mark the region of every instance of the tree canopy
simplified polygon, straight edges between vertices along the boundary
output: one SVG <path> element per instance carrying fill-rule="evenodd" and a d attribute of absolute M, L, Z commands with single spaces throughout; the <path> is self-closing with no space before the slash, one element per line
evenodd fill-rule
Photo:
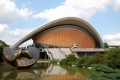
<path fill-rule="evenodd" d="M 104 46 L 105 48 L 109 48 L 108 44 L 105 42 L 104 41 Z"/>
<path fill-rule="evenodd" d="M 7 45 L 4 41 L 0 40 L 0 62 L 3 62 L 2 53 L 3 55 L 3 49 L 4 47 L 8 47 L 10 45 Z"/>

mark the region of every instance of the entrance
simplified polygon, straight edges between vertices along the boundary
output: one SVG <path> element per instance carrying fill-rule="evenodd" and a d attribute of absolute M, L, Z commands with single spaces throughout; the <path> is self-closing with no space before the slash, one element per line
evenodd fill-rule
<path fill-rule="evenodd" d="M 40 52 L 40 54 L 39 59 L 43 59 L 48 60 L 49 58 L 46 52 Z"/>

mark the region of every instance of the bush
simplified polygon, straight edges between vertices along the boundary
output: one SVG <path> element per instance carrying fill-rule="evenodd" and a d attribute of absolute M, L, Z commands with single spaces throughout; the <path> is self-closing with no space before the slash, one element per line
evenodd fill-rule
<path fill-rule="evenodd" d="M 76 64 L 77 67 L 82 67 L 84 65 L 86 58 L 87 57 L 82 57 L 84 58 L 79 59 L 77 63 Z"/>
<path fill-rule="evenodd" d="M 65 58 L 67 59 L 62 59 L 60 62 L 61 65 L 72 65 L 74 62 L 75 64 L 75 62 L 77 59 L 74 54 L 70 54 Z"/>
<path fill-rule="evenodd" d="M 118 70 L 113 70 L 113 69 L 106 66 L 104 66 L 100 64 L 96 64 L 92 65 L 93 69 L 97 70 L 95 71 L 100 71 L 105 72 L 103 74 L 99 75 L 91 75 L 88 77 L 92 80 L 120 80 L 120 71 Z"/>
<path fill-rule="evenodd" d="M 104 64 L 105 60 L 105 59 L 104 55 L 100 53 L 96 53 L 94 56 L 90 57 L 86 60 L 86 63 L 90 66 L 93 64 Z"/>
<path fill-rule="evenodd" d="M 83 67 L 81 66 L 89 67 L 93 64 L 104 64 L 105 58 L 103 55 L 104 54 L 98 53 L 97 52 L 94 56 L 90 57 L 84 56 L 86 57 L 81 58 L 76 64 L 77 67 Z"/>
<path fill-rule="evenodd" d="M 96 65 L 98 62 L 99 64 L 103 64 L 105 60 L 105 59 L 104 55 L 100 53 L 96 53 L 93 57 L 94 57 L 94 60 L 96 61 Z"/>
<path fill-rule="evenodd" d="M 94 70 L 99 71 L 106 73 L 115 73 L 116 71 L 111 68 L 108 67 L 101 64 L 93 64 L 92 67 Z"/>
<path fill-rule="evenodd" d="M 51 63 L 53 64 L 57 64 L 57 60 L 52 60 Z"/>
<path fill-rule="evenodd" d="M 75 62 L 68 62 L 68 65 L 72 66 L 70 65 L 75 65 Z"/>
<path fill-rule="evenodd" d="M 120 48 L 112 48 L 107 51 L 107 49 L 105 53 L 106 53 L 106 64 L 110 67 L 115 69 L 116 68 L 120 68 Z"/>
<path fill-rule="evenodd" d="M 120 80 L 120 73 L 112 73 L 110 74 L 102 74 L 102 76 L 100 76 L 106 78 L 110 80 Z"/>
<path fill-rule="evenodd" d="M 69 61 L 67 62 L 75 62 L 77 59 L 74 54 L 69 54 L 66 59 Z"/>
<path fill-rule="evenodd" d="M 96 75 L 92 74 L 94 75 L 90 75 L 88 80 L 110 80 L 108 79 L 107 78 Z"/>
<path fill-rule="evenodd" d="M 61 65 L 67 65 L 67 63 L 66 59 L 62 59 L 60 62 Z"/>
<path fill-rule="evenodd" d="M 93 57 L 90 57 L 86 58 L 86 59 L 84 63 L 85 68 L 86 67 L 90 67 L 91 65 L 96 63 L 96 61 Z"/>
<path fill-rule="evenodd" d="M 0 62 L 1 62 L 5 61 L 3 59 L 3 49 L 4 47 L 8 47 L 8 46 L 4 41 L 0 40 L 0 45 L 1 43 L 0 48 Z"/>
<path fill-rule="evenodd" d="M 118 72 L 114 73 L 106 74 L 105 73 L 101 75 L 90 75 L 89 78 L 91 80 L 120 80 L 120 73 L 116 73 Z"/>

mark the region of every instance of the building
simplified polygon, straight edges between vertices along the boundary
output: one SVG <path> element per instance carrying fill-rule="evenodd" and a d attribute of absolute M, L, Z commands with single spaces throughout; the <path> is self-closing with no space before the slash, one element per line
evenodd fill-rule
<path fill-rule="evenodd" d="M 41 26 L 26 36 L 20 40 L 15 44 L 11 47 L 14 48 L 16 48 L 17 47 L 24 42 L 30 39 L 32 39 L 34 43 L 37 48 L 70 48 L 75 49 L 73 48 L 84 49 L 82 48 L 89 49 L 100 48 L 104 48 L 103 42 L 102 41 L 98 33 L 97 32 L 89 23 L 82 19 L 74 17 L 64 17 L 66 18 L 61 18 L 50 22 Z M 61 53 L 66 51 L 66 50 L 60 49 L 61 50 L 56 50 L 56 53 L 62 54 Z M 51 49 L 50 52 L 54 53 Z M 72 50 L 69 51 L 67 50 L 69 52 Z M 52 54 L 55 55 L 57 54 Z"/>

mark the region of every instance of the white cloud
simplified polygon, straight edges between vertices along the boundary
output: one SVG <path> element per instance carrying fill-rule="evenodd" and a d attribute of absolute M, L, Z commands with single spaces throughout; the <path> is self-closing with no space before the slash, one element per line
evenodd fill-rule
<path fill-rule="evenodd" d="M 31 4 L 31 2 L 26 3 L 29 4 Z"/>
<path fill-rule="evenodd" d="M 5 36 L 8 31 L 8 26 L 5 24 L 0 24 L 0 39 L 4 37 L 4 34 Z"/>
<path fill-rule="evenodd" d="M 120 40 L 120 33 L 118 33 L 114 35 L 108 34 L 109 35 L 104 35 L 103 38 L 105 40 Z"/>
<path fill-rule="evenodd" d="M 31 39 L 27 41 L 20 45 L 20 47 L 27 47 L 29 45 L 33 44 L 33 40 Z"/>
<path fill-rule="evenodd" d="M 120 33 L 116 33 L 118 34 L 112 35 L 111 34 L 105 35 L 103 36 L 103 40 L 107 41 L 105 42 L 110 42 L 107 44 L 114 45 L 120 45 Z"/>
<path fill-rule="evenodd" d="M 27 2 L 29 3 L 22 3 L 22 6 L 25 7 L 26 7 L 26 6 L 31 4 L 31 2 Z"/>
<path fill-rule="evenodd" d="M 10 31 L 7 25 L 2 25 L 2 24 L 0 24 L 0 40 L 2 40 L 7 43 L 8 45 L 12 45 L 16 43 L 16 41 L 18 41 L 26 35 L 32 31 L 33 31 L 33 29 L 16 29 L 11 31 L 11 30 Z M 32 42 L 29 41 L 30 44 L 32 44 Z M 26 46 L 24 43 L 23 46 Z M 28 44 L 28 45 L 30 45 Z M 27 42 L 28 43 L 28 42 Z"/>
<path fill-rule="evenodd" d="M 5 24 L 10 23 L 15 21 L 26 20 L 27 20 L 30 15 L 32 14 L 32 11 L 28 11 L 30 10 L 27 8 L 18 9 L 15 4 L 15 3 L 9 0 L 0 0 L 0 24 Z"/>
<path fill-rule="evenodd" d="M 114 4 L 114 11 L 119 12 L 120 10 L 120 0 L 116 0 Z"/>
<path fill-rule="evenodd" d="M 31 30 L 23 29 L 15 29 L 17 30 L 9 31 L 8 34 L 9 36 L 20 37 L 22 37 L 26 35 L 31 32 Z"/>
<path fill-rule="evenodd" d="M 8 30 L 8 26 L 4 24 L 0 24 L 0 33 L 3 33 L 7 28 Z"/>
<path fill-rule="evenodd" d="M 23 5 L 21 6 L 26 7 L 26 4 L 24 3 L 21 4 Z"/>
<path fill-rule="evenodd" d="M 108 44 L 111 45 L 120 45 L 120 40 L 118 41 L 112 41 Z"/>
<path fill-rule="evenodd" d="M 37 14 L 33 15 L 34 18 L 41 18 L 49 20 L 52 20 L 63 17 L 78 17 L 82 18 L 86 20 L 89 20 L 97 11 L 106 12 L 107 10 L 106 11 L 106 6 L 112 5 L 111 4 L 115 1 L 113 0 L 67 0 L 59 6 L 53 9 L 45 10 L 44 11 Z"/>
<path fill-rule="evenodd" d="M 32 13 L 33 12 L 28 9 L 29 8 L 24 8 L 18 9 L 15 4 L 15 3 L 10 0 L 0 0 L 0 40 L 2 40 L 8 44 L 8 45 L 12 45 L 16 43 L 18 41 L 23 37 L 32 31 L 32 29 L 20 29 L 10 30 L 8 26 L 8 23 L 11 23 L 16 21 L 27 20 L 28 18 Z M 31 4 L 31 2 L 27 2 L 29 3 L 25 3 L 27 4 Z"/>

